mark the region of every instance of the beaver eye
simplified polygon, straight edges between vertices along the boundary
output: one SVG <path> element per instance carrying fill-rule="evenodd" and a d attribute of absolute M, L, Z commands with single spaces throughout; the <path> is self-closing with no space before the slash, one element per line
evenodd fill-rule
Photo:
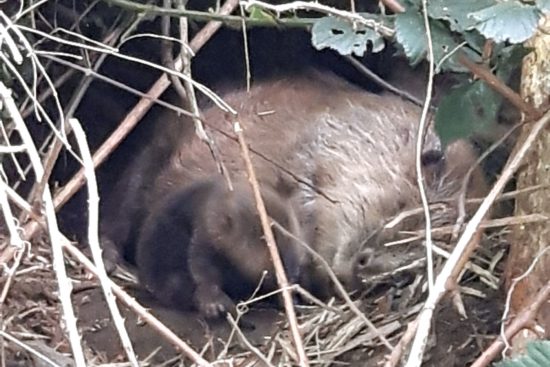
<path fill-rule="evenodd" d="M 368 267 L 371 262 L 372 257 L 373 253 L 372 249 L 366 249 L 364 250 L 358 254 L 356 259 L 356 263 L 359 268 L 360 269 L 364 269 Z"/>
<path fill-rule="evenodd" d="M 365 256 L 360 256 L 360 258 L 358 260 L 358 264 L 359 266 L 364 267 L 366 266 L 368 262 L 368 258 Z"/>

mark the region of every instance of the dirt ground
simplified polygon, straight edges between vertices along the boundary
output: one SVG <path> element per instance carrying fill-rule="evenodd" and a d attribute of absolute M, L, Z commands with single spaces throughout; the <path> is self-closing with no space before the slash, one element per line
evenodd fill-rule
<path fill-rule="evenodd" d="M 34 247 L 20 266 L 2 306 L 3 330 L 22 342 L 49 356 L 61 366 L 70 366 L 69 347 L 61 326 L 56 280 L 50 264 L 47 244 Z M 461 286 L 469 291 L 461 293 L 467 318 L 460 316 L 449 298 L 443 301 L 437 311 L 424 366 L 467 366 L 498 333 L 504 303 L 501 292 L 485 285 L 475 273 L 467 273 Z M 356 316 L 342 302 L 336 301 L 325 308 L 316 306 L 298 307 L 306 348 L 312 364 L 362 366 L 380 366 L 387 352 Z M 138 289 L 134 283 L 115 277 L 115 281 L 133 295 L 181 338 L 211 361 L 219 361 L 218 365 L 263 365 L 238 333 L 231 336 L 233 328 L 224 320 L 210 325 L 190 311 L 185 313 L 158 306 L 152 298 Z M 77 311 L 79 329 L 90 366 L 125 361 L 125 356 L 114 328 L 100 288 L 87 272 L 76 264 L 69 263 L 70 275 L 74 281 L 73 302 Z M 393 345 L 397 343 L 407 325 L 417 314 L 424 296 L 419 287 L 409 284 L 401 288 L 391 287 L 365 298 L 358 304 Z M 252 307 L 244 317 L 244 324 L 240 329 L 249 343 L 256 346 L 265 355 L 273 356 L 275 361 L 286 353 L 280 352 L 292 344 L 286 329 L 286 321 L 283 313 L 267 306 Z M 132 342 L 139 359 L 153 366 L 162 365 L 171 366 L 181 365 L 180 354 L 166 341 L 128 309 L 121 307 Z M 4 338 L 2 345 L 2 354 L 7 366 L 47 366 L 18 345 Z M 480 257 L 488 256 L 490 252 L 505 249 L 505 244 L 496 243 L 489 247 Z M 501 274 L 502 259 L 493 273 Z M 272 365 L 294 365 L 280 360 Z"/>

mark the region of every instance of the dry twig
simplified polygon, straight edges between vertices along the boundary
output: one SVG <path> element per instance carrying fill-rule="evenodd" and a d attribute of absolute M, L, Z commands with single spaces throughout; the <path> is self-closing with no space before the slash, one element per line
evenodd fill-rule
<path fill-rule="evenodd" d="M 234 130 L 238 138 L 249 179 L 254 195 L 264 234 L 274 267 L 277 280 L 279 286 L 282 290 L 282 294 L 284 305 L 297 354 L 298 354 L 298 362 L 300 366 L 305 367 L 309 366 L 308 359 L 304 349 L 302 338 L 298 325 L 291 294 L 289 288 L 288 280 L 276 245 L 274 236 L 269 221 L 267 213 L 260 191 L 258 182 L 252 164 L 247 144 L 244 137 L 244 134 L 239 122 L 234 122 Z"/>
<path fill-rule="evenodd" d="M 472 238 L 478 230 L 479 224 L 486 215 L 496 198 L 517 169 L 528 151 L 534 144 L 535 140 L 550 120 L 550 112 L 547 112 L 545 115 L 533 124 L 531 130 L 513 158 L 509 162 L 487 196 L 483 201 L 475 214 L 467 225 L 461 237 L 455 247 L 449 259 L 444 266 L 437 278 L 434 287 L 434 291 L 430 293 L 424 307 L 419 316 L 418 321 L 418 329 L 411 350 L 411 358 L 407 367 L 420 365 L 428 335 L 430 329 L 431 321 L 436 305 L 447 290 L 447 281 L 452 281 L 451 277 L 463 254 L 472 243 Z"/>
<path fill-rule="evenodd" d="M 170 84 L 167 75 L 162 75 L 149 90 L 146 97 L 141 99 L 138 103 L 126 116 L 115 131 L 111 135 L 98 149 L 93 155 L 94 169 L 102 164 L 111 153 L 132 130 L 151 107 L 154 99 L 158 99 Z M 54 200 L 54 204 L 57 209 L 64 205 L 80 188 L 84 184 L 85 178 L 82 168 L 57 194 Z M 221 26 L 221 22 L 210 22 L 196 35 L 190 45 L 194 52 L 198 51 L 219 28 Z M 32 238 L 39 229 L 39 225 L 33 221 L 24 228 L 27 240 Z M 237 4 L 239 0 L 228 0 L 220 10 L 220 14 L 227 14 L 231 12 Z M 181 69 L 182 63 L 180 61 L 175 64 L 177 70 Z"/>
<path fill-rule="evenodd" d="M 51 242 L 54 268 L 57 277 L 59 288 L 59 297 L 63 310 L 65 323 L 68 331 L 69 340 L 73 353 L 77 367 L 84 367 L 86 364 L 76 323 L 76 319 L 70 297 L 72 285 L 66 273 L 63 254 L 60 242 L 61 233 L 59 231 L 53 203 L 53 198 L 47 184 L 42 197 L 44 203 L 44 207 L 47 220 L 48 230 Z M 0 98 L 2 98 L 5 108 L 14 122 L 17 130 L 25 146 L 35 174 L 36 180 L 39 182 L 44 179 L 44 169 L 37 151 L 31 136 L 19 112 L 16 104 L 11 95 L 10 91 L 4 84 L 0 82 Z"/>
<path fill-rule="evenodd" d="M 550 300 L 550 280 L 544 287 L 540 289 L 538 293 L 534 298 L 531 304 L 519 313 L 509 325 L 504 332 L 504 339 L 502 335 L 497 338 L 470 367 L 485 367 L 489 365 L 493 359 L 497 356 L 499 352 L 505 348 L 506 344 L 505 340 L 509 340 L 521 330 L 529 326 L 535 319 L 539 309 Z"/>
<path fill-rule="evenodd" d="M 99 196 L 96 179 L 91 156 L 84 131 L 76 119 L 72 118 L 68 120 L 74 133 L 81 155 L 84 167 L 88 191 L 88 219 L 89 223 L 88 232 L 88 240 L 91 250 L 92 255 L 97 271 L 97 275 L 116 329 L 119 335 L 122 344 L 128 358 L 132 366 L 137 367 L 139 366 L 132 344 L 110 286 L 109 280 L 103 260 L 101 248 L 99 242 Z"/>

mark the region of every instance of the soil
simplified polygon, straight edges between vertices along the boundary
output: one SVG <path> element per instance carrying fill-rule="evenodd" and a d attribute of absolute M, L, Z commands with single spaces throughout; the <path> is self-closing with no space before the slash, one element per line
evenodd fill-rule
<path fill-rule="evenodd" d="M 34 247 L 19 267 L 2 307 L 3 329 L 18 340 L 45 354 L 61 366 L 71 366 L 69 346 L 63 332 L 60 309 L 57 297 L 57 283 L 49 262 L 48 245 L 41 244 Z M 435 326 L 431 335 L 424 366 L 429 367 L 444 366 L 448 367 L 469 365 L 498 333 L 504 302 L 500 291 L 489 288 L 474 274 L 467 274 L 461 285 L 477 291 L 484 298 L 462 294 L 467 319 L 459 315 L 449 298 L 442 301 L 435 315 Z M 366 338 L 368 330 L 346 306 L 335 302 L 336 313 L 318 306 L 301 308 L 300 319 L 312 364 L 335 365 L 365 366 L 372 367 L 381 365 L 387 352 L 374 337 Z M 217 365 L 261 365 L 237 333 L 229 341 L 232 328 L 226 320 L 208 324 L 193 312 L 183 312 L 158 306 L 152 297 L 140 290 L 135 283 L 116 277 L 115 281 L 120 284 L 180 337 L 198 351 L 204 351 L 205 358 L 212 361 L 221 361 Z M 73 300 L 88 361 L 92 365 L 126 361 L 100 288 L 85 270 L 73 263 L 69 263 L 70 276 L 74 280 Z M 382 293 L 363 299 L 361 306 L 366 315 L 382 330 L 389 330 L 383 334 L 394 344 L 398 342 L 408 322 L 415 318 L 425 295 L 410 285 L 391 288 Z M 240 328 L 247 340 L 268 356 L 269 350 L 291 345 L 284 314 L 279 310 L 260 305 L 251 308 L 244 318 Z M 170 360 L 167 366 L 180 365 L 179 353 L 156 332 L 139 320 L 133 312 L 121 306 L 127 328 L 140 361 L 147 360 L 153 367 Z M 3 343 L 6 366 L 48 366 L 17 345 L 5 339 Z M 495 251 L 503 245 L 493 244 L 486 252 Z M 275 365 L 296 365 L 280 360 Z M 273 352 L 275 360 L 286 353 Z M 220 353 L 228 348 L 224 363 Z M 0 284 L 6 284 L 4 276 Z M 501 273 L 498 265 L 496 273 Z"/>

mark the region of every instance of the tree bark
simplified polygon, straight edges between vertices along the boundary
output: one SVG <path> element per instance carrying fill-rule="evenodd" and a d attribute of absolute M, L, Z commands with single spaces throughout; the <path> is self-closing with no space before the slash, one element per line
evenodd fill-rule
<path fill-rule="evenodd" d="M 532 49 L 531 53 L 525 57 L 522 70 L 521 95 L 524 99 L 536 108 L 548 108 L 550 98 L 550 16 L 547 16 L 536 35 L 526 43 L 526 47 Z M 541 253 L 546 248 L 550 246 L 550 226 L 548 221 L 513 227 L 511 239 L 511 244 L 505 277 L 508 289 L 515 278 L 523 274 Z M 550 186 L 550 127 L 547 127 L 530 151 L 522 167 L 517 173 L 517 189 L 522 189 L 535 185 L 545 185 Z M 537 293 L 550 279 L 550 249 L 537 260 L 536 265 L 531 273 L 516 285 L 511 300 L 511 308 L 509 316 L 513 316 L 519 311 L 530 304 Z M 533 213 L 538 213 L 550 217 L 550 193 L 547 188 L 530 194 L 518 197 L 515 211 L 516 215 L 523 215 Z M 550 337 L 550 304 L 541 308 L 536 322 L 546 330 L 546 338 Z M 523 349 L 526 341 L 536 336 L 530 331 L 526 330 L 517 335 L 511 343 L 516 351 Z M 519 141 L 521 142 L 531 126 L 528 122 L 524 127 Z"/>

